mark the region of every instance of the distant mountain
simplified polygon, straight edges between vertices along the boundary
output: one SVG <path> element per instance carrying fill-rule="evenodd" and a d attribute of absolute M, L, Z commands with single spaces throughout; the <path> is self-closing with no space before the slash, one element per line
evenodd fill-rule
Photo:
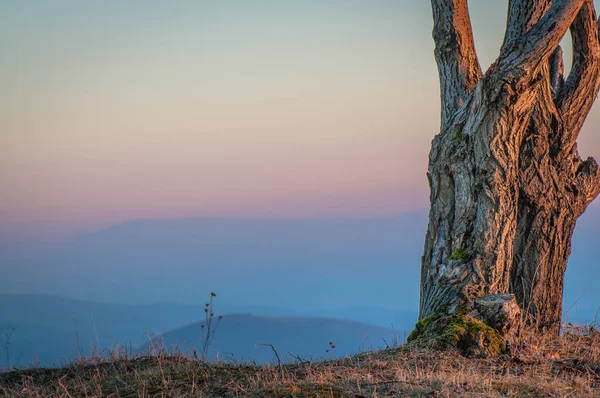
<path fill-rule="evenodd" d="M 51 250 L 26 257 L 8 256 L 0 250 L 0 291 L 8 293 L 39 292 L 99 301 L 143 304 L 157 302 L 201 303 L 206 292 L 213 290 L 219 292 L 219 308 L 230 310 L 246 307 L 268 309 L 263 314 L 312 314 L 335 316 L 338 309 L 377 307 L 387 308 L 393 312 L 414 312 L 418 305 L 420 262 L 427 220 L 426 211 L 385 218 L 355 219 L 269 220 L 202 218 L 166 220 L 140 220 L 130 221 L 81 236 Z M 565 305 L 573 313 L 588 319 L 600 305 L 600 292 L 592 287 L 600 278 L 600 245 L 596 244 L 600 231 L 600 205 L 590 207 L 578 223 L 573 241 L 573 250 L 566 277 Z M 271 313 L 270 307 L 283 308 L 280 312 Z M 385 318 L 376 324 L 386 325 L 390 323 Z M 370 323 L 374 319 L 359 318 Z"/>
<path fill-rule="evenodd" d="M 0 282 L 0 292 L 40 292 L 101 301 L 139 303 L 170 301 L 192 303 L 201 301 L 206 292 L 213 290 L 219 292 L 219 302 L 222 307 L 233 308 L 243 306 L 288 308 L 295 312 L 316 311 L 343 308 L 384 306 L 397 310 L 414 310 L 418 299 L 419 265 L 426 223 L 426 213 L 412 213 L 390 218 L 368 219 L 264 220 L 226 219 L 139 220 L 128 222 L 82 236 L 42 255 L 2 264 L 8 271 Z"/>
<path fill-rule="evenodd" d="M 0 295 L 0 329 L 10 327 L 15 329 L 10 342 L 9 351 L 13 365 L 19 363 L 24 365 L 38 361 L 43 365 L 49 366 L 75 357 L 81 353 L 89 354 L 92 346 L 104 349 L 113 348 L 118 344 L 134 348 L 140 347 L 148 341 L 150 333 L 162 332 L 186 325 L 201 318 L 203 306 L 190 306 L 171 304 L 159 304 L 139 306 L 97 303 L 89 301 L 74 300 L 61 297 L 45 295 Z M 0 359 L 0 368 L 4 359 Z"/>
<path fill-rule="evenodd" d="M 0 319 L 23 324 L 33 324 L 51 327 L 72 327 L 76 322 L 81 327 L 95 323 L 96 327 L 108 330 L 112 327 L 126 328 L 143 326 L 156 331 L 164 330 L 195 321 L 203 315 L 203 305 L 195 306 L 163 303 L 144 305 L 131 305 L 100 303 L 49 295 L 24 295 L 0 295 Z"/>
<path fill-rule="evenodd" d="M 389 308 L 373 306 L 365 307 L 356 306 L 358 307 L 339 309 L 333 309 L 321 311 L 314 311 L 311 313 L 301 313 L 304 315 L 318 316 L 319 317 L 343 319 L 358 321 L 387 328 L 393 328 L 398 330 L 409 329 L 411 330 L 417 320 L 417 307 L 410 310 L 401 310 Z"/>
<path fill-rule="evenodd" d="M 335 317 L 406 330 L 414 325 L 418 305 L 420 260 L 427 220 L 427 213 L 412 213 L 389 218 L 369 219 L 293 220 L 193 219 L 171 220 L 140 220 L 128 222 L 85 235 L 49 250 L 40 250 L 26 256 L 20 245 L 18 253 L 1 250 L 4 246 L 0 243 L 0 293 L 44 293 L 104 302 L 139 304 L 168 302 L 191 303 L 195 305 L 160 304 L 142 305 L 100 304 L 87 301 L 72 301 L 50 296 L 0 296 L 0 324 L 17 324 L 22 333 L 19 337 L 25 361 L 31 361 L 33 353 L 51 352 L 40 357 L 44 361 L 54 361 L 59 351 L 67 356 L 77 355 L 77 348 L 73 348 L 76 324 L 84 350 L 99 339 L 102 346 L 111 346 L 117 341 L 142 345 L 148 341 L 144 331 L 163 332 L 188 325 L 201 319 L 203 302 L 207 293 L 214 290 L 218 293 L 216 308 L 219 313 L 253 313 L 262 315 Z M 600 280 L 600 205 L 589 208 L 577 225 L 566 277 L 564 306 L 567 320 L 578 322 L 592 322 L 600 305 L 600 290 L 595 288 Z M 52 351 L 61 344 L 57 337 L 50 346 L 43 337 L 38 341 L 26 336 L 64 336 L 64 346 L 70 349 Z"/>
<path fill-rule="evenodd" d="M 266 347 L 261 344 L 272 344 L 275 348 L 283 361 L 293 361 L 295 355 L 305 359 L 347 355 L 361 351 L 383 347 L 393 343 L 395 336 L 393 330 L 353 321 L 323 318 L 305 317 L 269 317 L 241 314 L 231 314 L 223 318 L 216 332 L 209 354 L 209 359 L 219 358 L 230 360 L 253 361 L 260 363 L 275 361 L 275 356 L 270 347 Z M 156 339 L 154 344 L 171 350 L 178 349 L 185 353 L 191 353 L 195 350 L 201 351 L 201 323 L 196 323 L 191 325 L 166 333 Z M 331 350 L 329 342 L 335 344 L 335 349 Z"/>
<path fill-rule="evenodd" d="M 93 352 L 92 348 L 100 349 L 105 352 L 118 346 L 135 352 L 145 346 L 154 335 L 164 334 L 168 340 L 174 334 L 181 337 L 177 341 L 187 344 L 199 336 L 200 329 L 196 330 L 193 325 L 204 317 L 204 305 L 193 306 L 164 303 L 148 305 L 128 305 L 99 303 L 46 295 L 0 295 L 0 329 L 14 328 L 9 347 L 9 360 L 11 365 L 25 366 L 38 363 L 44 366 L 59 365 L 82 354 L 87 355 Z M 328 342 L 344 330 L 335 325 L 347 325 L 348 337 L 338 337 L 340 343 L 338 352 L 354 352 L 358 347 L 352 339 L 361 334 L 361 338 L 369 337 L 368 344 L 382 344 L 381 337 L 385 337 L 389 343 L 391 334 L 390 322 L 384 322 L 384 328 L 351 321 L 333 320 L 304 315 L 291 317 L 284 309 L 276 307 L 245 307 L 244 311 L 253 311 L 257 314 L 278 315 L 273 317 L 246 314 L 228 315 L 228 310 L 221 311 L 217 300 L 215 307 L 219 314 L 226 313 L 218 334 L 225 344 L 222 352 L 235 353 L 237 358 L 246 357 L 251 347 L 245 343 L 248 337 L 269 339 L 291 344 L 287 337 L 281 337 L 279 333 L 290 333 L 283 325 L 297 325 L 306 338 L 314 341 L 303 340 L 299 346 L 312 356 L 325 338 Z M 405 314 L 374 308 L 370 308 L 372 315 L 402 318 Z M 416 314 L 407 314 L 406 327 L 401 328 L 399 324 L 394 325 L 399 331 L 399 338 L 404 337 L 407 328 L 412 327 Z M 3 336 L 0 332 L 0 369 L 6 366 Z M 336 314 L 353 316 L 352 310 L 339 310 Z M 243 349 L 239 353 L 231 349 Z M 188 330 L 181 333 L 177 330 Z"/>

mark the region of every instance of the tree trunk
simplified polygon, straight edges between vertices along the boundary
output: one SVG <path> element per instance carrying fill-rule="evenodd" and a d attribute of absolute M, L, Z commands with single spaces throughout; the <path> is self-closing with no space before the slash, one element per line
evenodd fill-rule
<path fill-rule="evenodd" d="M 583 161 L 577 152 L 576 139 L 600 87 L 600 46 L 596 16 L 592 0 L 510 0 L 506 33 L 500 56 L 484 75 L 480 70 L 475 50 L 466 0 L 431 0 L 434 19 L 435 54 L 439 69 L 442 99 L 442 129 L 433 141 L 429 159 L 428 177 L 431 191 L 429 222 L 421 268 L 421 296 L 419 316 L 421 320 L 437 314 L 453 314 L 488 296 L 512 294 L 530 323 L 540 330 L 558 333 L 560 325 L 564 275 L 576 220 L 600 192 L 600 172 L 594 159 Z M 569 27 L 573 38 L 574 63 L 567 81 L 563 78 L 562 53 L 558 44 Z"/>

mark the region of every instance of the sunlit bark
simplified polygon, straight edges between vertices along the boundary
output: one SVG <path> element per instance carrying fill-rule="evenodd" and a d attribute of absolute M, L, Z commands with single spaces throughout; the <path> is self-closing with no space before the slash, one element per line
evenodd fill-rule
<path fill-rule="evenodd" d="M 477 58 L 466 0 L 431 0 L 433 10 L 435 51 L 440 77 L 442 108 L 442 131 L 434 138 L 430 154 L 428 174 L 431 189 L 429 222 L 422 260 L 420 318 L 442 312 L 450 313 L 487 295 L 514 294 L 521 309 L 531 323 L 542 329 L 557 333 L 560 325 L 564 275 L 576 220 L 600 192 L 600 173 L 594 159 L 581 160 L 576 148 L 577 137 L 600 88 L 600 43 L 598 37 L 598 24 L 592 0 L 510 0 L 505 39 L 498 59 L 483 75 Z M 565 79 L 560 41 L 569 29 L 573 38 L 574 63 L 571 74 Z"/>

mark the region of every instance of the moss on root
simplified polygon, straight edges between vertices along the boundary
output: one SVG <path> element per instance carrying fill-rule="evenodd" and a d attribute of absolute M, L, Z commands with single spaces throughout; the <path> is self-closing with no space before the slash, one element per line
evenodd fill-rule
<path fill-rule="evenodd" d="M 441 350 L 456 348 L 464 355 L 487 356 L 496 356 L 506 352 L 506 345 L 500 332 L 482 321 L 473 317 L 466 311 L 458 311 L 457 313 L 449 315 L 439 313 L 432 315 L 417 322 L 414 329 L 407 338 L 407 343 L 422 344 Z"/>
<path fill-rule="evenodd" d="M 407 340 L 408 343 L 412 343 L 426 338 L 430 335 L 429 331 L 431 324 L 439 319 L 444 315 L 440 314 L 434 314 L 420 320 L 416 323 L 413 331 L 408 335 Z"/>

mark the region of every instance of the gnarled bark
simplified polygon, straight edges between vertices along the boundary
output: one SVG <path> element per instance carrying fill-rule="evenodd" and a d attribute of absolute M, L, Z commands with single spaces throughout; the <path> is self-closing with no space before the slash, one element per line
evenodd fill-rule
<path fill-rule="evenodd" d="M 600 192 L 600 174 L 593 158 L 583 161 L 577 152 L 576 139 L 600 87 L 600 43 L 598 37 L 598 25 L 592 0 L 510 0 L 506 33 L 500 56 L 485 74 L 481 74 L 474 47 L 466 0 L 431 0 L 434 19 L 434 36 L 441 86 L 442 108 L 442 131 L 433 139 L 428 174 L 431 191 L 431 206 L 421 271 L 420 320 L 439 313 L 455 313 L 460 308 L 499 295 L 514 294 L 521 312 L 540 329 L 557 333 L 560 325 L 564 275 L 576 220 Z M 565 82 L 560 40 L 570 27 L 573 40 L 574 61 L 572 71 Z"/>

